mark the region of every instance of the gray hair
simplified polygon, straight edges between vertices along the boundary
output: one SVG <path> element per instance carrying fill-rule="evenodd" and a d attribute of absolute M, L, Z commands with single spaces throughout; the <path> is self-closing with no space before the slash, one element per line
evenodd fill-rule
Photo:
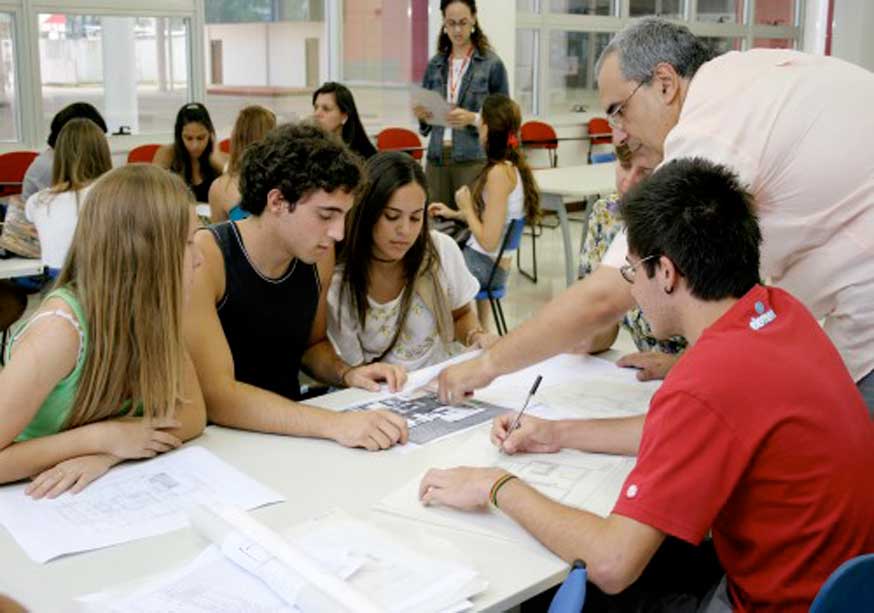
<path fill-rule="evenodd" d="M 618 53 L 620 69 L 624 79 L 641 83 L 649 82 L 653 75 L 653 70 L 657 64 L 664 62 L 673 66 L 679 76 L 691 78 L 702 64 L 712 59 L 712 52 L 702 41 L 691 33 L 687 27 L 654 17 L 648 17 L 633 21 L 614 36 L 601 54 L 596 64 L 595 72 L 597 76 L 605 59 L 614 53 Z"/>

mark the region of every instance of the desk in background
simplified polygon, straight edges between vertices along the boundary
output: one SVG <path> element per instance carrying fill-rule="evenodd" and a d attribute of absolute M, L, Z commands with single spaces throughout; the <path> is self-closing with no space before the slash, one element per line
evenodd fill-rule
<path fill-rule="evenodd" d="M 37 275 L 43 273 L 45 268 L 41 260 L 28 258 L 15 257 L 7 259 L 0 259 L 0 279 Z"/>
<path fill-rule="evenodd" d="M 561 229 L 565 258 L 566 283 L 569 287 L 576 279 L 575 246 L 571 238 L 568 218 L 564 198 L 584 200 L 597 195 L 605 195 L 615 191 L 615 181 L 616 163 L 601 164 L 552 168 L 533 171 L 541 194 L 541 207 L 545 210 L 557 212 Z M 585 212 L 588 216 L 588 202 Z"/>

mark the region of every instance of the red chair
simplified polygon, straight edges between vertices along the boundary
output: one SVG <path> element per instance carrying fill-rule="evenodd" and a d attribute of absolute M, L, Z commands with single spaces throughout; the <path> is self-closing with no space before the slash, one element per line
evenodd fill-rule
<path fill-rule="evenodd" d="M 557 152 L 558 144 L 557 135 L 552 126 L 547 123 L 538 121 L 527 121 L 521 127 L 521 138 L 523 148 L 532 149 L 544 149 L 547 151 L 551 167 L 557 167 Z"/>
<path fill-rule="evenodd" d="M 591 163 L 592 150 L 594 145 L 608 144 L 612 144 L 612 129 L 607 119 L 603 118 L 592 118 L 587 125 L 587 131 L 589 138 L 589 145 L 587 157 L 588 162 Z"/>
<path fill-rule="evenodd" d="M 5 197 L 21 193 L 25 173 L 31 164 L 38 155 L 38 153 L 33 151 L 15 151 L 1 154 L 0 155 L 0 197 Z"/>
<path fill-rule="evenodd" d="M 392 128 L 384 128 L 377 136 L 377 147 L 378 151 L 394 151 L 398 150 L 408 152 L 415 160 L 421 160 L 423 156 L 423 149 L 421 141 L 418 135 L 411 130 L 404 128 Z"/>
<path fill-rule="evenodd" d="M 230 150 L 230 140 L 229 138 L 225 138 L 219 142 L 219 147 L 220 151 L 226 154 L 229 154 Z"/>
<path fill-rule="evenodd" d="M 160 146 L 159 144 L 147 144 L 145 145 L 137 146 L 130 151 L 127 158 L 127 163 L 152 163 L 156 153 Z"/>

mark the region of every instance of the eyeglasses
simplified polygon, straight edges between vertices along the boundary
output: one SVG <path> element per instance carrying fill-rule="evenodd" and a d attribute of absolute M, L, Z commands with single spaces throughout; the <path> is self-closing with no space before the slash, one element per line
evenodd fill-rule
<path fill-rule="evenodd" d="M 642 80 L 634 89 L 631 94 L 615 107 L 612 111 L 608 111 L 607 118 L 609 125 L 613 128 L 622 129 L 623 121 L 622 112 L 627 104 L 640 88 L 642 86 L 647 82 Z"/>
<path fill-rule="evenodd" d="M 465 20 L 458 21 L 458 22 L 448 19 L 444 21 L 444 26 L 448 29 L 457 29 L 464 30 L 471 26 L 473 22 Z"/>
<path fill-rule="evenodd" d="M 641 259 L 635 264 L 629 263 L 620 267 L 620 272 L 623 278 L 630 284 L 634 283 L 636 276 L 636 268 L 644 262 L 653 258 L 658 257 L 656 254 L 651 255 Z"/>

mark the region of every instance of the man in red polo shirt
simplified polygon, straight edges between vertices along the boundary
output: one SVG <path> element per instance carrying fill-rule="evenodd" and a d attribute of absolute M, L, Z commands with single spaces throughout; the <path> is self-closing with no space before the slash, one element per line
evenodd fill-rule
<path fill-rule="evenodd" d="M 562 447 L 611 452 L 638 451 L 638 459 L 611 514 L 606 519 L 556 503 L 504 471 L 494 468 L 431 470 L 422 481 L 422 501 L 469 509 L 495 503 L 559 556 L 587 561 L 590 580 L 608 593 L 620 592 L 637 578 L 667 535 L 698 544 L 709 532 L 726 577 L 700 604 L 715 610 L 758 611 L 807 611 L 822 583 L 844 560 L 874 550 L 874 490 L 869 485 L 874 469 L 874 429 L 861 396 L 835 348 L 807 309 L 787 292 L 758 284 L 760 234 L 750 198 L 727 169 L 701 159 L 680 159 L 667 164 L 625 198 L 622 211 L 629 239 L 628 263 L 620 270 L 658 339 L 683 334 L 691 344 L 654 397 L 647 417 L 601 421 L 547 421 L 525 417 L 521 429 L 509 433 L 509 418 L 497 419 L 492 438 L 507 451 L 554 451 Z"/>

